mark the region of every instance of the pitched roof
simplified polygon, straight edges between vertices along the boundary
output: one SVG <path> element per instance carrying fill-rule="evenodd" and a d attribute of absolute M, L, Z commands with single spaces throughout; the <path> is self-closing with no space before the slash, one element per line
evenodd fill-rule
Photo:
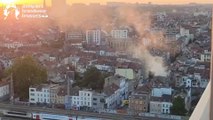
<path fill-rule="evenodd" d="M 119 85 L 118 87 L 117 85 L 113 83 L 113 84 L 110 85 L 105 87 L 104 89 L 104 93 L 108 96 L 110 96 L 116 92 L 114 91 L 116 91 L 119 89 Z"/>

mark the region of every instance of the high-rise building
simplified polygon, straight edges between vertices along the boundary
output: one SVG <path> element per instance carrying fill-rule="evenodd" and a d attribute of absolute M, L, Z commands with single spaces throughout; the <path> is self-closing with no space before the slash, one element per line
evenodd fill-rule
<path fill-rule="evenodd" d="M 127 39 L 128 37 L 128 30 L 126 29 L 115 29 L 111 31 L 111 36 L 116 39 Z"/>
<path fill-rule="evenodd" d="M 101 34 L 101 30 L 89 30 L 87 31 L 86 32 L 86 38 L 87 44 L 91 44 L 100 45 L 101 43 L 101 38 L 102 38 Z"/>

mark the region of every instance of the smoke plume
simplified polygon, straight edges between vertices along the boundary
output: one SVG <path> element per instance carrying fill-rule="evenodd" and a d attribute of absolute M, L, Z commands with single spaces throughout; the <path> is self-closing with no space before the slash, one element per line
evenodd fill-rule
<path fill-rule="evenodd" d="M 153 73 L 157 76 L 167 76 L 167 68 L 164 64 L 164 60 L 162 57 L 156 56 L 155 56 L 150 53 L 148 48 L 154 48 L 161 47 L 157 49 L 164 48 L 166 48 L 165 43 L 164 45 L 162 39 L 166 39 L 163 37 L 163 33 L 162 31 L 156 32 L 151 32 L 151 13 L 147 12 L 142 12 L 135 8 L 125 7 L 121 7 L 123 8 L 118 8 L 117 11 L 119 14 L 119 19 L 122 21 L 124 21 L 130 25 L 133 25 L 139 35 L 136 44 L 132 44 L 127 51 L 129 53 L 133 55 L 133 57 L 140 59 L 144 64 L 145 66 L 145 73 L 147 77 L 149 72 L 149 71 Z M 150 44 L 146 46 L 144 43 L 144 40 L 147 40 Z"/>
<path fill-rule="evenodd" d="M 69 15 L 63 18 L 61 18 L 57 20 L 59 25 L 62 26 L 72 26 L 80 28 L 84 30 L 85 30 L 98 27 L 103 29 L 104 30 L 109 30 L 116 27 L 123 26 L 133 26 L 136 31 L 138 35 L 136 39 L 135 44 L 130 45 L 128 49 L 125 51 L 133 55 L 133 57 L 140 59 L 145 65 L 146 77 L 149 71 L 153 72 L 156 76 L 166 76 L 167 74 L 167 68 L 164 64 L 164 61 L 162 57 L 152 55 L 149 51 L 150 48 L 155 48 L 160 46 L 160 48 L 164 48 L 168 47 L 166 46 L 162 43 L 162 39 L 164 39 L 163 32 L 164 31 L 157 32 L 153 32 L 151 31 L 152 25 L 152 21 L 151 17 L 152 13 L 148 12 L 143 12 L 139 7 L 127 6 L 119 7 L 115 8 L 101 7 L 93 7 L 83 6 L 79 7 L 71 7 L 73 8 L 68 10 Z M 145 41 L 146 39 L 149 44 L 150 45 L 144 45 L 144 39 Z"/>

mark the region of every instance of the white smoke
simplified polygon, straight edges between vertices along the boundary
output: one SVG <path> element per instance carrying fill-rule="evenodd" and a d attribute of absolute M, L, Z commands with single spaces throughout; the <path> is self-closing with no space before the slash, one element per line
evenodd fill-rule
<path fill-rule="evenodd" d="M 123 8 L 118 8 L 117 11 L 118 11 L 120 20 L 124 20 L 127 23 L 133 25 L 139 35 L 139 41 L 128 48 L 130 49 L 126 50 L 133 55 L 133 57 L 140 59 L 141 61 L 145 63 L 145 69 L 146 75 L 150 72 L 154 73 L 154 75 L 159 76 L 166 76 L 168 75 L 167 68 L 164 64 L 164 60 L 163 57 L 155 56 L 154 56 L 149 52 L 148 48 L 155 48 L 160 45 L 161 45 L 161 49 L 162 48 L 168 47 L 163 45 L 162 46 L 162 41 L 159 39 L 164 39 L 162 32 L 162 31 L 159 32 L 149 33 L 151 28 L 151 13 L 145 12 L 145 13 L 138 10 L 138 9 L 130 7 L 121 7 Z M 143 44 L 143 40 L 144 38 L 149 40 L 150 44 L 151 43 L 148 47 L 146 46 Z"/>
<path fill-rule="evenodd" d="M 81 9 L 73 8 L 74 9 L 68 11 L 70 14 L 61 20 L 58 20 L 58 24 L 66 26 L 74 26 L 81 29 L 86 30 L 90 28 L 99 26 L 103 29 L 108 29 L 106 28 L 110 26 L 109 30 L 114 27 L 125 25 L 128 25 L 133 26 L 139 35 L 138 41 L 136 41 L 137 45 L 130 45 L 128 50 L 126 51 L 130 53 L 134 56 L 134 57 L 139 59 L 143 62 L 145 63 L 145 68 L 147 74 L 150 71 L 154 73 L 155 75 L 160 76 L 166 76 L 167 74 L 167 68 L 164 64 L 163 58 L 161 57 L 154 56 L 149 52 L 148 47 L 143 45 L 144 41 L 143 42 L 144 39 L 148 40 L 151 44 L 149 48 L 159 47 L 159 45 L 163 45 L 161 40 L 159 39 L 163 39 L 163 36 L 162 31 L 157 33 L 151 33 L 150 31 L 152 23 L 151 17 L 152 13 L 142 11 L 140 8 L 131 6 L 125 6 L 121 7 L 118 7 L 114 9 L 107 8 L 101 8 L 97 7 Z M 168 47 L 166 46 L 160 46 L 163 47 Z"/>

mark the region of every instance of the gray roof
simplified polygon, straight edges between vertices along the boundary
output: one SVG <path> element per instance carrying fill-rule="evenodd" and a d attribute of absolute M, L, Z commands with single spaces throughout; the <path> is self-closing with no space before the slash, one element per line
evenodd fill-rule
<path fill-rule="evenodd" d="M 119 88 L 120 87 L 115 84 L 111 84 L 113 85 L 106 86 L 104 89 L 104 93 L 108 96 L 110 96 L 115 93 L 115 91 L 119 89 Z"/>

